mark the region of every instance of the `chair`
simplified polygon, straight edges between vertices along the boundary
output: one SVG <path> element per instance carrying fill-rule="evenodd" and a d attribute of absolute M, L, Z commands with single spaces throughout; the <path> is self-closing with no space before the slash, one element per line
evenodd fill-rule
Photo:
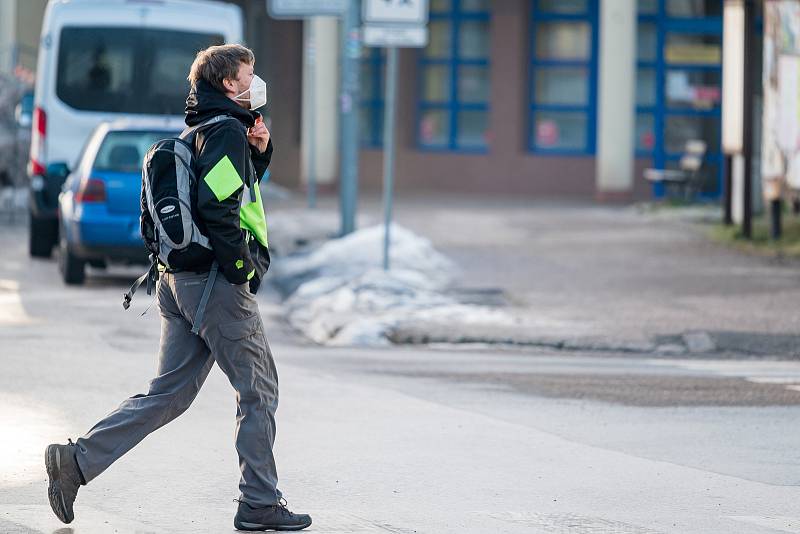
<path fill-rule="evenodd" d="M 687 200 L 691 200 L 694 194 L 702 189 L 702 170 L 707 149 L 707 143 L 702 140 L 690 140 L 686 142 L 684 153 L 680 160 L 678 169 L 657 169 L 649 168 L 644 171 L 644 178 L 651 183 L 662 183 L 666 185 L 668 197 L 671 189 Z"/>

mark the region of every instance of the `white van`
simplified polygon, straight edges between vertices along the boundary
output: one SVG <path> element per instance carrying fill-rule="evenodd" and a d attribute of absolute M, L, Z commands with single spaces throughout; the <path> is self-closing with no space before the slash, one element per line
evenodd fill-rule
<path fill-rule="evenodd" d="M 90 133 L 102 122 L 134 116 L 143 118 L 182 117 L 189 88 L 186 78 L 196 52 L 211 45 L 242 42 L 242 15 L 239 6 L 206 0 L 50 0 L 45 11 L 38 58 L 30 159 L 27 172 L 31 178 L 31 209 L 30 254 L 36 256 L 49 256 L 58 236 L 56 213 L 58 195 L 69 168 L 73 168 Z"/>

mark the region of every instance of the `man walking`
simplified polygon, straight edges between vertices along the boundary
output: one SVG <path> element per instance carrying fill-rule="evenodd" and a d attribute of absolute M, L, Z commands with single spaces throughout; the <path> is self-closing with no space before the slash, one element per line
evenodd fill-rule
<path fill-rule="evenodd" d="M 270 162 L 272 147 L 269 133 L 256 109 L 266 104 L 266 85 L 253 71 L 255 60 L 252 51 L 240 45 L 213 46 L 198 53 L 190 72 L 191 91 L 187 99 L 186 124 L 197 129 L 193 135 L 197 182 L 197 210 L 213 253 L 205 260 L 180 271 L 166 270 L 160 276 L 157 293 L 162 323 L 158 375 L 150 382 L 148 394 L 130 397 L 73 444 L 47 446 L 46 464 L 49 480 L 48 495 L 52 509 L 62 522 L 69 523 L 74 519 L 73 506 L 79 486 L 87 484 L 148 435 L 188 409 L 216 361 L 237 393 L 236 447 L 241 470 L 239 506 L 233 524 L 240 530 L 300 530 L 312 524 L 310 516 L 289 512 L 277 486 L 277 472 L 272 450 L 275 436 L 274 416 L 278 402 L 278 378 L 254 295 L 268 267 L 267 230 L 258 183 Z M 206 313 L 196 313 L 202 300 Z M 209 292 L 204 290 L 210 277 Z M 222 276 L 215 277 L 217 266 Z"/>

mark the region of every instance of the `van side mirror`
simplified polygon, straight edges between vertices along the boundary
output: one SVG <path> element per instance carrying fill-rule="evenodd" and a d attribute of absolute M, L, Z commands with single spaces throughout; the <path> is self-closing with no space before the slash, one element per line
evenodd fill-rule
<path fill-rule="evenodd" d="M 58 178 L 62 180 L 66 179 L 70 172 L 67 164 L 63 162 L 56 162 L 48 164 L 46 171 L 47 177 Z"/>

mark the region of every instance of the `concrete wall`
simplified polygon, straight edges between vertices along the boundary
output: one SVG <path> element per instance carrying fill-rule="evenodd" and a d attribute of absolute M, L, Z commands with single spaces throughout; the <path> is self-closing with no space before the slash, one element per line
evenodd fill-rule
<path fill-rule="evenodd" d="M 0 74 L 5 75 L 9 75 L 13 73 L 14 67 L 14 53 L 16 38 L 16 1 L 2 0 L 0 3 Z"/>
<path fill-rule="evenodd" d="M 0 73 L 12 75 L 16 66 L 21 66 L 33 72 L 36 70 L 37 55 L 42 23 L 47 0 L 0 0 Z"/>
<path fill-rule="evenodd" d="M 16 37 L 19 50 L 18 55 L 18 63 L 23 67 L 32 71 L 36 70 L 38 47 L 47 0 L 17 0 L 17 24 L 18 32 Z M 12 0 L 2 0 L 7 2 Z"/>
<path fill-rule="evenodd" d="M 304 186 L 309 183 L 310 174 L 314 174 L 313 178 L 321 187 L 328 187 L 335 183 L 339 172 L 339 148 L 340 144 L 339 125 L 339 25 L 337 20 L 331 17 L 317 17 L 303 22 L 304 54 L 302 117 L 301 130 L 301 180 Z"/>
<path fill-rule="evenodd" d="M 597 198 L 624 199 L 630 196 L 633 188 L 634 156 L 635 145 L 634 138 L 635 110 L 631 103 L 635 102 L 637 7 L 635 0 L 601 0 L 600 5 L 600 26 L 599 53 L 597 139 Z"/>

